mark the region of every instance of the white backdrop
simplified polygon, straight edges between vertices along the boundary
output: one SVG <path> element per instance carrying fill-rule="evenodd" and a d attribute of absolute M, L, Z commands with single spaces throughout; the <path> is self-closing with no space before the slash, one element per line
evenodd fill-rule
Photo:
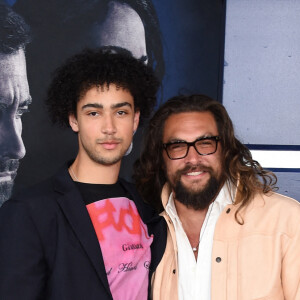
<path fill-rule="evenodd" d="M 237 134 L 241 141 L 247 144 L 261 145 L 262 148 L 273 150 L 281 146 L 286 150 L 297 150 L 292 152 L 288 151 L 275 151 L 253 152 L 254 157 L 266 168 L 276 168 L 279 181 L 280 192 L 300 199 L 300 83 L 300 0 L 227 0 L 226 22 L 224 79 L 223 102 L 233 120 Z"/>

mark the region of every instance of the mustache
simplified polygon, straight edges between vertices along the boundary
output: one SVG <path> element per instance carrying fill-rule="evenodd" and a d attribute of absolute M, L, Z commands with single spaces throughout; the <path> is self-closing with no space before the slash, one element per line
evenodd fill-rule
<path fill-rule="evenodd" d="M 203 171 L 212 173 L 211 172 L 213 171 L 211 167 L 204 166 L 204 165 L 200 163 L 194 164 L 188 163 L 184 168 L 177 170 L 176 175 L 180 176 L 181 175 L 187 173 L 192 172 L 196 170 L 200 170 Z"/>
<path fill-rule="evenodd" d="M 0 160 L 0 172 L 16 172 L 19 166 L 19 160 L 15 159 L 10 159 L 8 160 Z"/>

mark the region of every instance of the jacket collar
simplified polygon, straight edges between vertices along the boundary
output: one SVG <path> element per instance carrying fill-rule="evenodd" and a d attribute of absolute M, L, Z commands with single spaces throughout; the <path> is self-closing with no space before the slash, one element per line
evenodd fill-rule
<path fill-rule="evenodd" d="M 167 204 L 169 200 L 169 197 L 172 191 L 172 190 L 169 184 L 167 183 L 165 183 L 162 190 L 161 196 L 162 204 L 165 210 Z"/>
<path fill-rule="evenodd" d="M 80 193 L 70 176 L 68 172 L 68 166 L 71 164 L 66 164 L 57 174 L 54 178 L 53 182 L 54 190 L 60 195 L 56 198 L 58 203 L 65 215 L 76 235 L 92 264 L 107 292 L 112 299 L 111 293 L 110 291 L 106 273 L 102 254 L 97 237 L 84 202 Z"/>

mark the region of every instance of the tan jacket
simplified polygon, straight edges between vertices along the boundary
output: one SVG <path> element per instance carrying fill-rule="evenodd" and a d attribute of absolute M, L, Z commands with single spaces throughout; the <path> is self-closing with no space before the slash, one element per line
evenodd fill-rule
<path fill-rule="evenodd" d="M 228 205 L 220 215 L 215 228 L 212 257 L 211 300 L 300 300 L 300 204 L 295 200 L 272 192 L 269 196 L 258 194 L 243 213 L 244 225 L 238 225 L 234 216 L 239 205 Z M 177 300 L 178 278 L 177 249 L 174 227 L 169 216 L 164 211 L 163 213 L 168 225 L 167 247 L 164 255 L 152 278 L 152 288 L 153 300 Z M 170 192 L 169 188 L 166 184 L 162 193 L 162 200 L 165 207 L 168 200 Z"/>

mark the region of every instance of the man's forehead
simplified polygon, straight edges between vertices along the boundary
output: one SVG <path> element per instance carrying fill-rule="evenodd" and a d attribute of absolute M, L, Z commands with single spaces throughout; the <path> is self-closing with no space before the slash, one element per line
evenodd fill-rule
<path fill-rule="evenodd" d="M 188 136 L 195 136 L 199 137 L 204 136 L 208 134 L 217 134 L 217 126 L 213 115 L 209 112 L 203 112 L 194 111 L 190 112 L 182 112 L 171 115 L 166 119 L 163 132 L 163 136 L 166 138 L 172 138 Z"/>
<path fill-rule="evenodd" d="M 26 72 L 26 67 L 25 54 L 23 49 L 20 49 L 10 54 L 6 54 L 0 53 L 0 78 L 1 78 L 14 75 L 15 76 L 22 76 L 27 73 Z"/>
<path fill-rule="evenodd" d="M 20 105 L 24 102 L 30 102 L 31 100 L 29 93 L 28 81 L 27 80 L 26 68 L 24 52 L 22 49 L 11 54 L 0 54 L 0 104 L 7 106 L 11 105 L 17 101 Z"/>

